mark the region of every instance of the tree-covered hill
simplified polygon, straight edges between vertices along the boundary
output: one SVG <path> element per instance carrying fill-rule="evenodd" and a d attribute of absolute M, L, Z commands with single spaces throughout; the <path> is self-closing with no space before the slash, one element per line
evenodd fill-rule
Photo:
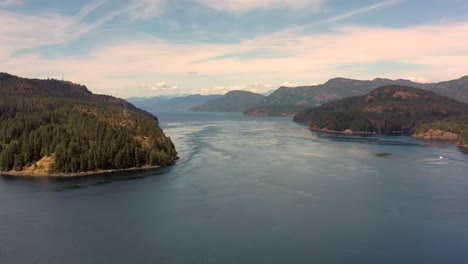
<path fill-rule="evenodd" d="M 371 133 L 394 134 L 412 134 L 418 126 L 438 120 L 443 120 L 450 117 L 456 117 L 468 113 L 468 105 L 445 96 L 439 95 L 430 91 L 420 89 L 411 87 L 393 85 L 378 88 L 366 95 L 347 98 L 326 103 L 321 106 L 307 109 L 301 112 L 294 117 L 294 122 L 301 122 L 307 124 L 311 129 L 324 131 L 352 133 Z"/>
<path fill-rule="evenodd" d="M 258 109 L 247 110 L 247 114 L 254 112 L 263 115 L 275 115 L 283 111 L 293 112 L 298 107 L 292 107 L 295 105 L 307 106 L 311 107 L 320 105 L 327 102 L 348 97 L 363 95 L 371 91 L 376 88 L 389 85 L 399 85 L 425 89 L 431 91 L 454 98 L 460 101 L 468 103 L 468 76 L 454 80 L 436 83 L 418 83 L 403 79 L 393 80 L 382 78 L 377 78 L 373 80 L 358 80 L 343 78 L 337 78 L 331 79 L 324 84 L 308 86 L 292 87 L 281 87 L 264 99 L 260 106 L 272 106 L 267 108 L 263 108 L 261 113 Z M 276 108 L 281 108 L 281 111 Z"/>
<path fill-rule="evenodd" d="M 358 80 L 338 77 L 329 80 L 323 84 L 307 86 L 291 87 L 281 87 L 264 99 L 263 105 L 296 105 L 317 106 L 330 101 L 338 99 L 366 94 L 376 88 L 389 85 L 402 85 L 421 88 L 425 85 L 405 80 L 393 80 L 381 78 L 377 78 L 373 80 Z"/>
<path fill-rule="evenodd" d="M 258 94 L 246 91 L 234 90 L 236 91 L 230 91 L 220 98 L 213 99 L 209 100 L 203 104 L 192 108 L 193 111 L 202 112 L 242 112 L 247 109 L 251 107 L 259 105 L 263 100 L 265 96 Z"/>
<path fill-rule="evenodd" d="M 87 173 L 104 170 L 115 170 L 148 166 L 163 166 L 173 164 L 177 159 L 177 153 L 172 142 L 159 127 L 157 118 L 149 113 L 139 109 L 122 99 L 104 95 L 94 95 L 85 86 L 57 80 L 26 79 L 0 72 L 0 171 L 14 173 L 14 171 L 34 175 L 54 175 L 76 173 Z"/>

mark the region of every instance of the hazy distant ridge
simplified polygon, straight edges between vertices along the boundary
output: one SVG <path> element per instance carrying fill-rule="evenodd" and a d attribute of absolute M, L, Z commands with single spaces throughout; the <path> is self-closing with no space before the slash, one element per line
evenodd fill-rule
<path fill-rule="evenodd" d="M 128 101 L 136 105 L 136 106 L 152 112 L 159 111 L 187 111 L 194 107 L 202 104 L 212 99 L 216 99 L 222 97 L 222 95 L 203 95 L 198 94 L 194 95 L 180 96 L 169 98 L 163 96 L 159 96 L 147 98 L 137 97 L 129 98 Z"/>
<path fill-rule="evenodd" d="M 287 113 L 294 115 L 297 108 L 284 108 L 288 105 L 317 106 L 330 101 L 353 96 L 363 95 L 371 91 L 376 88 L 388 85 L 401 85 L 429 90 L 439 94 L 451 97 L 463 102 L 468 102 L 468 75 L 459 79 L 436 83 L 419 83 L 401 79 L 393 80 L 381 78 L 377 78 L 373 80 L 358 80 L 342 78 L 335 78 L 330 80 L 323 84 L 310 86 L 303 86 L 291 88 L 289 87 L 281 87 L 269 96 L 265 98 L 261 104 L 251 109 L 246 110 L 246 114 L 265 115 L 276 115 L 279 113 L 283 115 Z M 280 107 L 284 110 L 280 111 L 273 106 L 282 106 Z M 262 106 L 272 106 L 267 108 Z"/>
<path fill-rule="evenodd" d="M 215 99 L 209 100 L 203 104 L 192 108 L 191 110 L 201 112 L 241 112 L 251 107 L 261 104 L 264 100 L 265 96 L 251 92 L 245 91 L 241 91 L 237 90 L 235 91 L 231 91 L 227 93 L 222 97 Z"/>

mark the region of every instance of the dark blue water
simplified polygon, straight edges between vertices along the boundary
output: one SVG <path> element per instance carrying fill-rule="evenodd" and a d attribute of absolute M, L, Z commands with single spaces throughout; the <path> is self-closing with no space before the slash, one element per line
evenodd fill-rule
<path fill-rule="evenodd" d="M 75 179 L 32 179 L 0 177 L 0 263 L 317 263 L 468 263 L 468 155 L 461 149 L 452 145 L 420 141 L 407 137 L 371 136 L 346 136 L 314 133 L 286 118 L 267 118 L 245 117 L 238 114 L 158 113 L 163 129 L 175 142 L 181 158 L 175 166 L 151 171 L 112 174 Z"/>

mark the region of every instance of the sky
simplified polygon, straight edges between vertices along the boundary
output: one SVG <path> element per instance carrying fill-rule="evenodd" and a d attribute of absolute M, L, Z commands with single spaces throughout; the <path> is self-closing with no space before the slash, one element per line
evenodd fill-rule
<path fill-rule="evenodd" d="M 421 82 L 435 82 L 456 79 L 468 74 L 468 0 L 214 0 L 77 0 L 73 1 L 53 0 L 0 0 L 0 71 L 28 78 L 48 78 L 63 79 L 86 85 L 94 93 L 113 95 L 121 98 L 197 94 L 223 94 L 231 90 L 246 90 L 261 93 L 276 89 L 280 86 L 297 86 L 323 83 L 332 78 L 339 77 L 367 80 L 376 78 L 405 79 Z"/>

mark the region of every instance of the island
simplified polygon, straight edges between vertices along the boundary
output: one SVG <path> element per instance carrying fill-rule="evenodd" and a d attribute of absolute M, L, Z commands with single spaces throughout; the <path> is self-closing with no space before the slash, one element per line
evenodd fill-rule
<path fill-rule="evenodd" d="M 192 111 L 199 112 L 242 112 L 247 109 L 254 106 L 258 105 L 262 102 L 265 97 L 263 95 L 247 91 L 238 90 L 234 90 L 227 93 L 219 98 L 211 99 L 200 105 L 195 107 L 191 108 Z"/>
<path fill-rule="evenodd" d="M 296 115 L 292 120 L 308 125 L 311 130 L 335 133 L 364 134 L 385 134 L 412 135 L 419 138 L 428 139 L 453 140 L 462 146 L 468 146 L 468 104 L 456 100 L 430 91 L 412 87 L 397 85 L 391 85 L 378 88 L 363 96 L 356 96 L 329 102 L 319 106 L 306 109 Z"/>
<path fill-rule="evenodd" d="M 112 171 L 151 168 L 172 165 L 178 158 L 174 143 L 163 132 L 156 117 L 124 100 L 110 96 L 93 94 L 85 86 L 66 81 L 51 79 L 44 80 L 23 78 L 0 72 L 0 174 L 38 176 L 78 176 Z"/>

